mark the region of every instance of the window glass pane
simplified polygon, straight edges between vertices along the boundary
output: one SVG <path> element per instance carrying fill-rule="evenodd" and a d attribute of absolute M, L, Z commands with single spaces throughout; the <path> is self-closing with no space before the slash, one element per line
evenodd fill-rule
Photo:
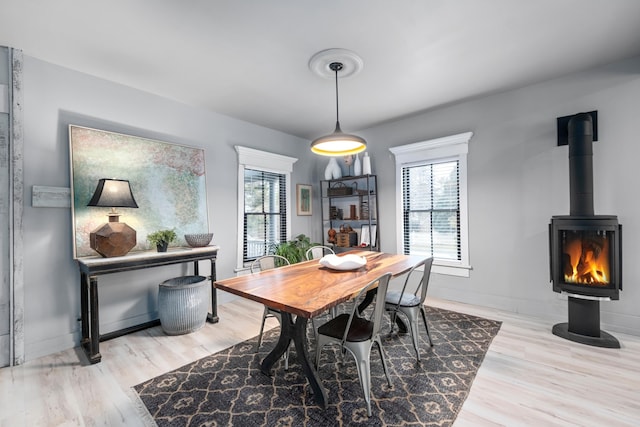
<path fill-rule="evenodd" d="M 434 236 L 433 257 L 450 260 L 459 260 L 460 248 L 459 236 L 457 222 L 457 212 L 434 212 L 433 229 Z"/>
<path fill-rule="evenodd" d="M 246 257 L 257 257 L 265 253 L 265 225 L 264 216 L 260 215 L 245 215 L 245 251 Z"/>
<path fill-rule="evenodd" d="M 432 169 L 431 165 L 425 165 L 416 167 L 408 168 L 408 181 L 412 184 L 408 187 L 409 193 L 409 197 L 405 198 L 405 202 L 410 204 L 412 210 L 421 209 L 431 209 L 431 188 L 432 184 L 431 180 L 432 174 Z"/>
<path fill-rule="evenodd" d="M 409 254 L 424 255 L 431 256 L 432 251 L 431 228 L 431 212 L 409 212 L 408 231 L 405 235 L 405 253 Z"/>
<path fill-rule="evenodd" d="M 419 165 L 403 167 L 402 172 L 402 182 L 404 217 L 404 253 L 430 256 L 441 259 L 459 261 L 461 257 L 461 251 L 459 211 L 459 161 L 454 161 L 427 163 Z"/>
<path fill-rule="evenodd" d="M 434 209 L 458 209 L 459 200 L 458 183 L 458 166 L 457 162 L 433 164 L 433 189 Z"/>
<path fill-rule="evenodd" d="M 274 245 L 286 239 L 286 192 L 285 188 L 286 180 L 286 175 L 257 170 L 245 169 L 244 182 L 244 198 L 245 202 L 243 248 L 244 261 L 248 261 L 268 253 Z"/>

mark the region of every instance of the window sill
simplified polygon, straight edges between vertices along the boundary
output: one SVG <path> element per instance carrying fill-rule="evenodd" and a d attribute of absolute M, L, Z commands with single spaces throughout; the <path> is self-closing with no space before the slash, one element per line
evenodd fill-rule
<path fill-rule="evenodd" d="M 456 266 L 448 265 L 438 264 L 434 263 L 431 271 L 434 273 L 453 276 L 462 277 L 470 277 L 470 270 L 473 268 L 470 266 L 466 266 L 460 265 Z"/>

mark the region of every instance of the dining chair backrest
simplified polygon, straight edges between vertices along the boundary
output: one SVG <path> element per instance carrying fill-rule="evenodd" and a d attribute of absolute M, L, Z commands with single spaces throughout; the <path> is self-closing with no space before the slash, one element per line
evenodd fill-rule
<path fill-rule="evenodd" d="M 424 304 L 426 298 L 430 275 L 431 267 L 432 269 L 433 258 L 429 257 L 413 266 L 407 275 L 402 290 L 401 294 L 404 295 L 407 291 L 407 287 L 410 281 L 412 276 L 416 275 L 412 273 L 419 273 L 421 267 L 423 268 L 422 272 L 422 276 L 415 289 L 412 293 L 420 299 L 420 305 Z M 399 304 L 402 300 L 402 297 L 399 302 Z"/>
<path fill-rule="evenodd" d="M 305 255 L 307 260 L 317 259 L 321 258 L 325 255 L 330 254 L 335 254 L 334 250 L 330 247 L 321 245 L 317 245 L 310 248 L 306 251 Z"/>
<path fill-rule="evenodd" d="M 433 258 L 430 257 L 422 263 L 423 267 L 423 274 L 417 289 L 414 293 L 414 295 L 418 296 L 418 288 L 420 293 L 420 303 L 423 305 L 426 299 L 428 286 L 433 262 Z"/>
<path fill-rule="evenodd" d="M 353 318 L 357 316 L 366 318 L 373 323 L 373 330 L 370 338 L 375 338 L 378 334 L 381 328 L 382 318 L 385 311 L 385 300 L 391 273 L 387 273 L 372 281 L 361 289 L 355 299 L 353 300 L 354 304 L 347 323 L 342 341 L 342 346 L 347 339 Z M 360 302 L 368 292 L 377 287 L 375 300 L 372 303 L 374 306 L 372 310 L 368 315 L 366 310 L 362 313 L 358 314 L 359 312 L 358 307 Z"/>
<path fill-rule="evenodd" d="M 290 265 L 290 263 L 285 257 L 278 255 L 267 255 L 260 257 L 253 261 L 250 266 L 251 273 L 267 270 L 275 268 L 286 265 Z"/>

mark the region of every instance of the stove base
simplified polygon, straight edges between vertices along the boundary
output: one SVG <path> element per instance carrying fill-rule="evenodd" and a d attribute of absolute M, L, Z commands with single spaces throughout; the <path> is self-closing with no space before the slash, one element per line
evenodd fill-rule
<path fill-rule="evenodd" d="M 566 339 L 583 344 L 606 348 L 620 348 L 620 342 L 613 336 L 605 331 L 599 330 L 600 336 L 596 337 L 578 334 L 569 331 L 569 322 L 565 323 L 560 323 L 553 326 L 552 331 L 553 334 Z"/>

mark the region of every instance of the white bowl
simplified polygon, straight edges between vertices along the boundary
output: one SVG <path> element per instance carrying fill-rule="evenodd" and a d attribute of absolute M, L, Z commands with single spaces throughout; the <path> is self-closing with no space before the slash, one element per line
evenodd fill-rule
<path fill-rule="evenodd" d="M 354 270 L 360 268 L 366 264 L 366 258 L 352 254 L 340 256 L 333 254 L 323 256 L 319 261 L 320 264 L 328 268 L 336 270 Z"/>

